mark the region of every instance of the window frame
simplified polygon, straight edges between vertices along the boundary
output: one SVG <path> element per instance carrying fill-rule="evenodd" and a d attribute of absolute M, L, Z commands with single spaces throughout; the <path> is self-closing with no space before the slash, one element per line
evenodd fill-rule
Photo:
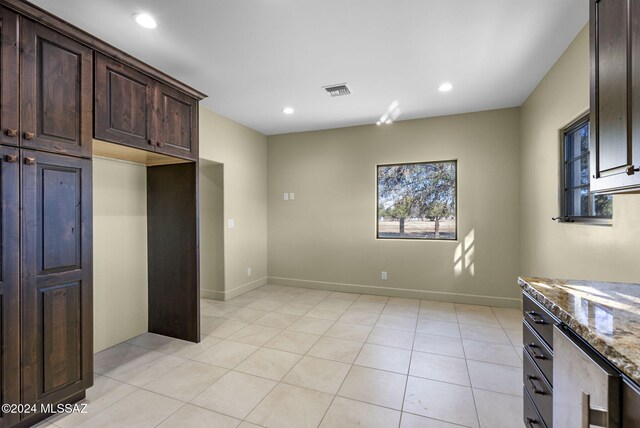
<path fill-rule="evenodd" d="M 591 136 L 590 112 L 586 111 L 579 116 L 560 130 L 560 150 L 559 199 L 560 217 L 553 218 L 562 223 L 570 223 L 587 224 L 605 226 L 610 226 L 614 223 L 612 218 L 593 216 L 578 216 L 568 215 L 567 196 L 567 192 L 572 189 L 584 188 L 586 186 L 575 186 L 570 189 L 567 186 L 568 163 L 577 161 L 582 157 L 586 157 L 590 164 L 590 148 L 580 156 L 575 157 L 571 159 L 566 158 L 566 136 L 581 127 L 586 123 L 589 131 L 589 140 Z M 591 175 L 589 171 L 589 183 L 586 187 L 588 188 L 589 205 L 591 206 L 593 198 L 595 194 L 591 192 L 590 187 Z"/>
<path fill-rule="evenodd" d="M 439 242 L 459 242 L 459 215 L 458 192 L 459 188 L 458 177 L 458 165 L 459 167 L 458 159 L 447 159 L 443 160 L 410 162 L 401 162 L 377 164 L 375 166 L 375 221 L 376 225 L 375 230 L 375 239 L 383 241 L 397 240 L 400 241 L 416 241 Z M 454 164 L 455 170 L 455 184 L 454 188 L 455 196 L 455 239 L 434 238 L 396 237 L 380 237 L 378 210 L 379 204 L 379 182 L 378 173 L 380 167 L 387 167 L 408 165 L 437 164 L 440 163 L 450 163 Z"/>

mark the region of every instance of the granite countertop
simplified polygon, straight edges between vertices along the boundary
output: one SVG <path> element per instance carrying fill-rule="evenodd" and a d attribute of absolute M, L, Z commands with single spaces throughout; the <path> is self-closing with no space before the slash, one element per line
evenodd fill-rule
<path fill-rule="evenodd" d="M 529 277 L 520 277 L 517 281 L 523 289 L 528 292 L 540 303 L 578 334 L 622 371 L 640 385 L 640 284 L 619 283 L 577 280 L 565 280 Z"/>

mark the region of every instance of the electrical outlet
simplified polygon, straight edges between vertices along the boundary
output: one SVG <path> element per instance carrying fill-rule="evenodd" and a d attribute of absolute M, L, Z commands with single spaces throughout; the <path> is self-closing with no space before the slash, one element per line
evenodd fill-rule
<path fill-rule="evenodd" d="M 388 278 L 387 271 L 382 271 L 381 274 L 381 280 L 382 280 L 386 281 Z"/>
<path fill-rule="evenodd" d="M 295 194 L 293 193 L 289 193 L 289 200 L 294 200 L 295 198 Z"/>
<path fill-rule="evenodd" d="M 283 196 L 283 200 L 286 201 L 290 200 L 289 199 L 289 193 L 287 192 L 285 192 Z"/>
<path fill-rule="evenodd" d="M 235 228 L 235 220 L 233 219 L 229 219 L 228 222 L 228 228 L 231 229 Z"/>
<path fill-rule="evenodd" d="M 247 269 L 247 276 L 252 276 L 252 269 L 253 268 L 249 267 Z"/>

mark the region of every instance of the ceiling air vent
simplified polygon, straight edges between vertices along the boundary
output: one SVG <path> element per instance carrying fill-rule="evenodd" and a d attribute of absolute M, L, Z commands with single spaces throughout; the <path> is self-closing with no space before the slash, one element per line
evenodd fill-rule
<path fill-rule="evenodd" d="M 332 97 L 336 97 L 340 96 L 349 95 L 351 92 L 344 82 L 343 84 L 336 84 L 322 87 L 326 90 L 326 92 Z"/>

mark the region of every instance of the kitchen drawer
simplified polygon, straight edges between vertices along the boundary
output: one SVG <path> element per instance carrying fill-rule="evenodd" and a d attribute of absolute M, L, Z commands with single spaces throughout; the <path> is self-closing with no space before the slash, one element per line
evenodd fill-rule
<path fill-rule="evenodd" d="M 546 380 L 527 352 L 523 350 L 523 382 L 526 389 L 543 419 L 547 427 L 551 427 L 553 419 L 553 397 L 552 388 Z"/>
<path fill-rule="evenodd" d="M 553 353 L 549 348 L 528 323 L 523 321 L 523 344 L 524 348 L 529 354 L 545 377 L 549 384 L 553 385 Z"/>
<path fill-rule="evenodd" d="M 551 314 L 529 295 L 527 293 L 523 293 L 523 316 L 526 321 L 534 330 L 546 343 L 553 350 L 553 325 L 559 321 Z"/>
<path fill-rule="evenodd" d="M 528 392 L 526 387 L 523 387 L 524 413 L 523 420 L 526 428 L 546 428 L 547 426 L 544 422 L 533 402 Z"/>

